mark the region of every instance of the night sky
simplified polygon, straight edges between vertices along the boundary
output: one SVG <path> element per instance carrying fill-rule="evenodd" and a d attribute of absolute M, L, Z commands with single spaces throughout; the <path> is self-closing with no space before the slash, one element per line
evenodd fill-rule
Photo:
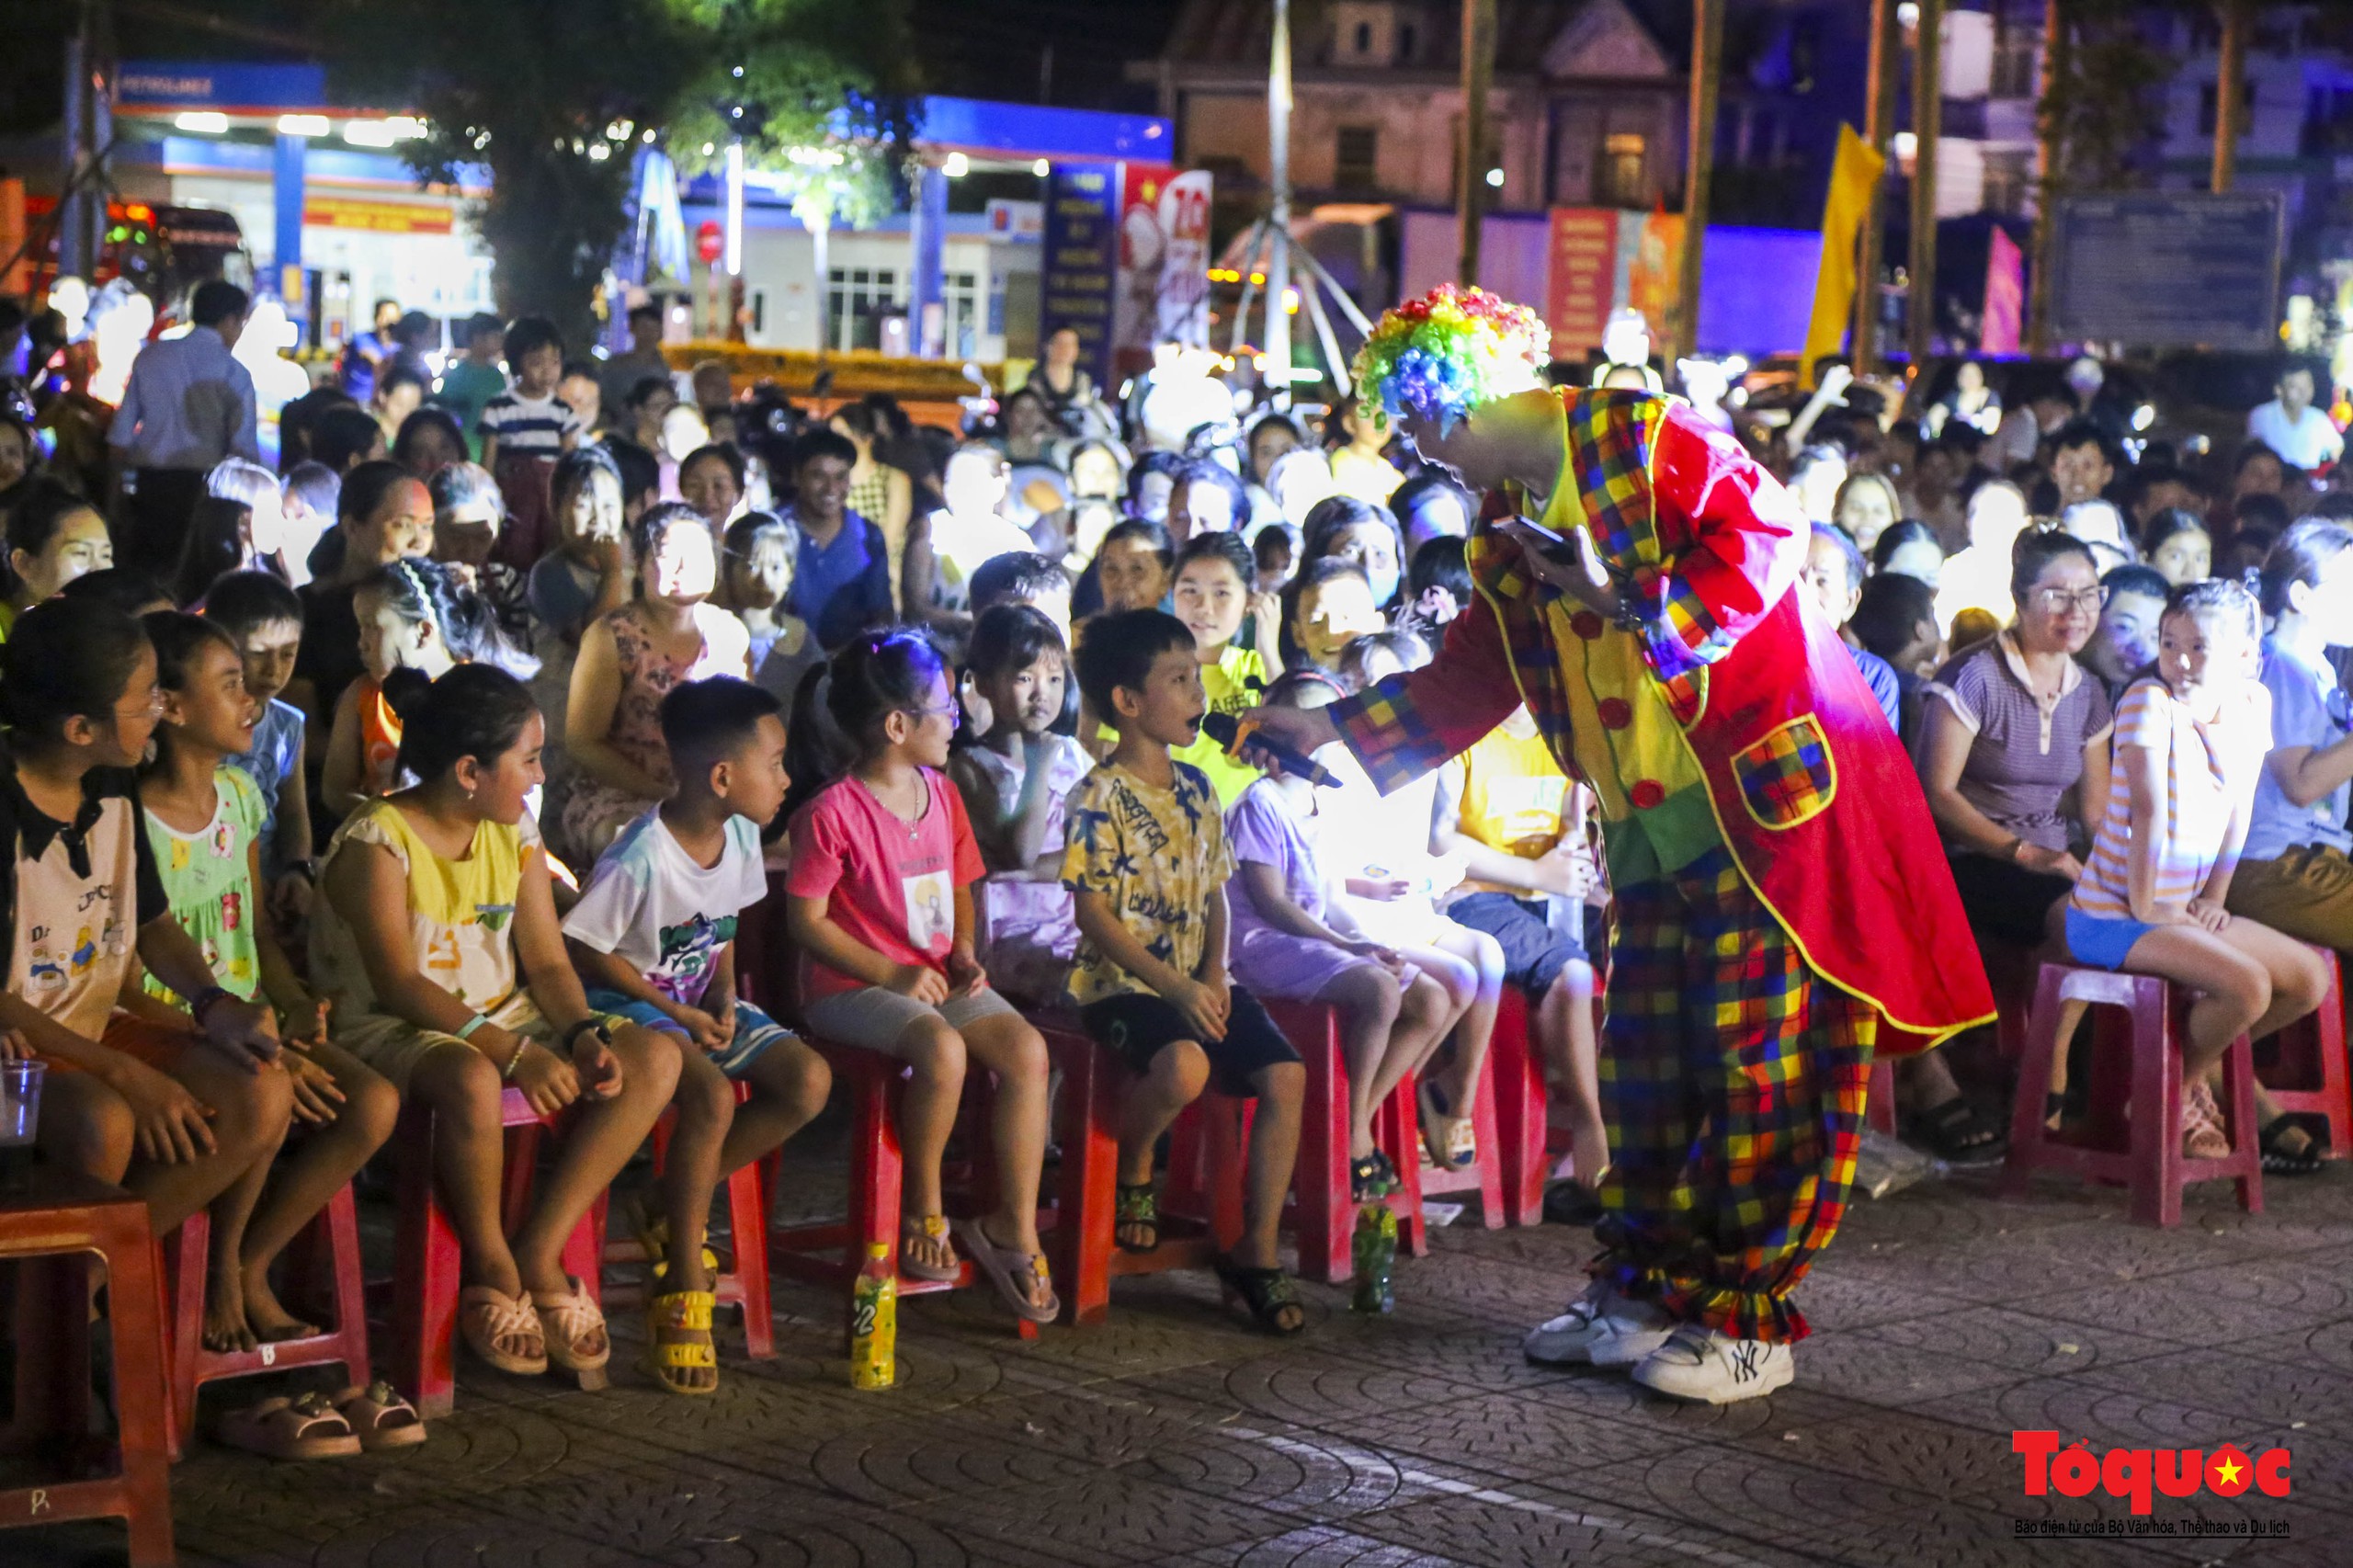
<path fill-rule="evenodd" d="M 1181 7 L 1182 0 L 912 0 L 913 28 L 927 89 L 943 95 L 1056 104 L 1067 107 L 1153 112 L 1158 105 L 1151 84 L 1127 84 L 1125 62 L 1156 56 Z M 1040 58 L 1049 40 L 1053 49 L 1050 94 L 1040 100 Z"/>

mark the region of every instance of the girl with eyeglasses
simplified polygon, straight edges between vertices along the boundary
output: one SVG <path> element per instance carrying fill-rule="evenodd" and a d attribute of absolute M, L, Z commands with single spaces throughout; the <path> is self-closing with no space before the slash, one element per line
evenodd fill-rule
<path fill-rule="evenodd" d="M 1942 833 L 1964 912 L 1981 943 L 1992 939 L 2031 949 L 2043 941 L 2047 917 L 2073 891 L 2108 794 L 2112 714 L 2107 690 L 2076 659 L 2098 625 L 2101 591 L 2089 545 L 2064 533 L 2030 535 L 2020 542 L 2012 584 L 2016 624 L 1945 666 L 1930 687 L 1923 724 L 1921 777 L 1928 805 Z M 1938 1053 L 1927 1053 L 1911 1069 L 1916 1134 L 1949 1159 L 1992 1153 L 2000 1131 L 1962 1099 Z M 2072 821 L 2062 809 L 2070 790 L 2079 790 L 2079 815 Z"/>
<path fill-rule="evenodd" d="M 958 790 L 945 771 L 960 712 L 941 658 L 919 631 L 904 629 L 855 638 L 833 661 L 825 705 L 853 750 L 848 771 L 821 792 L 791 821 L 787 926 L 802 957 L 801 1013 L 813 1036 L 889 1056 L 914 1070 L 897 1117 L 904 1154 L 904 1199 L 896 1269 L 904 1277 L 937 1282 L 957 1279 L 962 1262 L 943 1211 L 939 1168 L 969 1065 L 995 1074 L 991 1131 L 997 1204 L 986 1216 L 956 1222 L 953 1234 L 1017 1315 L 1042 1324 L 1060 1310 L 1034 1221 L 1049 1119 L 1048 1059 L 1042 1037 L 993 988 L 974 952 L 978 934 L 972 889 L 986 869 Z"/>

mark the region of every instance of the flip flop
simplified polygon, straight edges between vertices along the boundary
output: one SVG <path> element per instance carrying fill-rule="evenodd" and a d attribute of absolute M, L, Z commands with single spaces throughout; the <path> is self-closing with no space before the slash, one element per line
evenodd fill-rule
<path fill-rule="evenodd" d="M 466 1288 L 460 1292 L 459 1324 L 460 1335 L 472 1354 L 495 1369 L 520 1376 L 543 1376 L 549 1367 L 544 1333 L 527 1290 L 511 1297 L 486 1285 Z M 500 1348 L 500 1342 L 535 1342 L 540 1346 L 537 1355 L 519 1354 Z"/>
<path fill-rule="evenodd" d="M 2259 1142 L 2262 1170 L 2268 1175 L 2299 1176 L 2317 1174 L 2323 1167 L 2324 1160 L 2317 1143 L 2308 1140 L 2302 1151 L 2291 1151 L 2283 1145 L 2282 1133 L 2298 1129 L 2283 1114 L 2259 1129 Z"/>
<path fill-rule="evenodd" d="M 608 1365 L 612 1348 L 604 1316 L 578 1277 L 566 1277 L 572 1291 L 565 1295 L 540 1294 L 530 1301 L 544 1337 L 549 1363 L 570 1373 L 597 1372 Z M 602 1341 L 599 1348 L 590 1352 L 580 1347 L 590 1341 Z"/>
<path fill-rule="evenodd" d="M 422 1444 L 428 1435 L 425 1424 L 412 1403 L 400 1397 L 390 1383 L 379 1379 L 364 1388 L 350 1387 L 333 1396 L 330 1403 L 357 1433 L 361 1449 L 371 1452 Z"/>
<path fill-rule="evenodd" d="M 249 1407 L 223 1414 L 215 1430 L 222 1443 L 280 1460 L 303 1460 L 356 1456 L 362 1451 L 362 1443 L 349 1423 L 315 1392 L 296 1398 L 274 1397 Z"/>
<path fill-rule="evenodd" d="M 955 1221 L 951 1228 L 969 1256 L 978 1264 L 1005 1301 L 1020 1318 L 1038 1324 L 1051 1323 L 1060 1312 L 1059 1298 L 1052 1290 L 1047 1264 L 1042 1255 L 1017 1252 L 997 1246 L 985 1234 L 979 1220 Z M 1047 1299 L 1042 1306 L 1032 1302 L 1023 1282 L 1033 1278 L 1047 1282 Z"/>
<path fill-rule="evenodd" d="M 923 1261 L 910 1255 L 907 1245 L 908 1239 L 926 1239 L 937 1244 L 954 1260 L 954 1249 L 949 1243 L 952 1228 L 943 1216 L 935 1214 L 922 1217 L 903 1216 L 897 1268 L 899 1273 L 910 1278 L 935 1283 L 953 1283 L 961 1278 L 961 1259 L 945 1267 Z"/>

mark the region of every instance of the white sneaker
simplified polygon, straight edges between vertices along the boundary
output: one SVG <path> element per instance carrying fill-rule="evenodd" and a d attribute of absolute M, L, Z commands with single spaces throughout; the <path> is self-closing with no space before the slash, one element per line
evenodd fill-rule
<path fill-rule="evenodd" d="M 1639 1362 L 1666 1342 L 1675 1324 L 1656 1304 L 1624 1297 L 1605 1280 L 1596 1279 L 1568 1310 L 1529 1332 L 1523 1342 L 1524 1354 L 1530 1361 L 1549 1365 L 1630 1366 Z"/>
<path fill-rule="evenodd" d="M 1632 1370 L 1633 1381 L 1654 1391 L 1682 1399 L 1720 1405 L 1766 1395 L 1791 1382 L 1794 1374 L 1791 1345 L 1735 1338 L 1698 1324 L 1683 1324 Z"/>

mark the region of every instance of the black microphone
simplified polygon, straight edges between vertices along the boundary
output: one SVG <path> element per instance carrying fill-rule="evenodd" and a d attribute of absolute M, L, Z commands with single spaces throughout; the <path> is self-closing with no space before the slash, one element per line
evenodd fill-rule
<path fill-rule="evenodd" d="M 1340 788 L 1344 781 L 1324 767 L 1259 728 L 1252 731 L 1245 744 L 1272 756 L 1288 772 L 1324 787 Z M 1199 728 L 1231 755 L 1244 742 L 1237 721 L 1230 714 L 1213 712 L 1204 716 Z"/>

